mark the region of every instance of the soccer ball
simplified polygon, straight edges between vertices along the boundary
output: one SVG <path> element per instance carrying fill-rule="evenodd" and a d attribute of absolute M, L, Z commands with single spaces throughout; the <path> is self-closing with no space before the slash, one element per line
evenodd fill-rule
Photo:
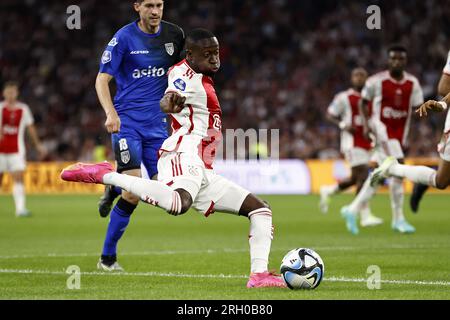
<path fill-rule="evenodd" d="M 320 283 L 324 274 L 324 264 L 320 256 L 313 250 L 305 248 L 298 248 L 290 251 L 284 257 L 280 268 L 280 272 L 284 281 L 289 288 L 294 290 L 297 289 L 315 289 Z"/>

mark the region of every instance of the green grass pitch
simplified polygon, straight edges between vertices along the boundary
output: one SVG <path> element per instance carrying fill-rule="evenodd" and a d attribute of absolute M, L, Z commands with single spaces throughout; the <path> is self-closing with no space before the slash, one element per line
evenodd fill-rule
<path fill-rule="evenodd" d="M 122 274 L 106 274 L 97 272 L 96 266 L 108 220 L 100 218 L 96 211 L 97 196 L 28 196 L 28 206 L 33 212 L 33 217 L 26 219 L 14 218 L 12 197 L 0 195 L 0 299 L 181 299 L 185 300 L 226 299 L 258 300 L 263 299 L 450 299 L 450 196 L 427 194 L 421 206 L 420 214 L 414 216 L 407 208 L 408 196 L 405 202 L 407 219 L 418 229 L 414 235 L 401 235 L 390 230 L 391 209 L 388 195 L 377 195 L 372 204 L 372 211 L 386 220 L 381 227 L 361 230 L 359 237 L 348 234 L 338 212 L 340 207 L 352 199 L 351 195 L 341 195 L 334 198 L 328 215 L 322 215 L 317 208 L 318 196 L 264 196 L 271 204 L 274 214 L 275 236 L 272 246 L 270 267 L 277 270 L 286 251 L 298 247 L 314 248 L 322 257 L 325 264 L 325 279 L 315 291 L 294 291 L 279 288 L 249 289 L 245 287 L 249 270 L 248 235 L 249 223 L 245 218 L 216 213 L 207 219 L 192 210 L 184 216 L 173 217 L 160 210 L 144 204 L 140 204 L 119 247 L 119 261 L 126 271 Z M 68 290 L 66 269 L 73 264 L 81 268 L 81 289 Z M 381 289 L 369 290 L 367 284 L 367 268 L 372 265 L 379 266 L 381 273 Z"/>

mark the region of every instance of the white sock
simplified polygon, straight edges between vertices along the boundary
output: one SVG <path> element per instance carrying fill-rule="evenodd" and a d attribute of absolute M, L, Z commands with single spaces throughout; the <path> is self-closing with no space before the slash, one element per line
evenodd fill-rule
<path fill-rule="evenodd" d="M 332 185 L 324 186 L 324 189 L 327 194 L 331 196 L 336 194 L 340 192 L 338 184 L 334 184 L 336 185 Z"/>
<path fill-rule="evenodd" d="M 176 215 L 180 213 L 182 208 L 181 199 L 179 193 L 175 191 L 170 187 L 158 181 L 150 180 L 114 172 L 106 174 L 103 178 L 104 184 L 117 186 L 139 197 L 142 201 L 161 208 L 165 210 L 171 214 Z"/>
<path fill-rule="evenodd" d="M 25 197 L 25 189 L 23 183 L 14 183 L 13 190 L 13 196 L 15 204 L 16 210 L 16 214 L 20 214 L 26 210 Z"/>
<path fill-rule="evenodd" d="M 358 194 L 351 204 L 349 206 L 349 211 L 354 212 L 356 213 L 361 211 L 364 205 L 364 204 L 368 203 L 371 198 L 372 198 L 376 191 L 376 188 L 370 186 L 370 176 L 365 182 L 363 186 Z"/>
<path fill-rule="evenodd" d="M 368 202 L 364 203 L 363 202 L 360 212 L 360 216 L 361 220 L 363 220 L 367 219 L 371 215 L 371 211 Z"/>
<path fill-rule="evenodd" d="M 260 208 L 249 213 L 250 225 L 249 241 L 250 249 L 251 269 L 251 273 L 259 273 L 268 271 L 268 265 L 271 242 L 273 238 L 272 213 L 270 209 L 266 208 Z"/>
<path fill-rule="evenodd" d="M 392 177 L 389 185 L 391 201 L 392 212 L 393 214 L 393 220 L 394 222 L 405 219 L 404 218 L 403 207 L 404 199 L 404 195 L 403 180 L 398 178 Z"/>
<path fill-rule="evenodd" d="M 405 178 L 413 182 L 422 184 L 434 187 L 436 187 L 436 172 L 434 169 L 424 166 L 414 166 L 398 164 L 394 164 L 389 170 L 389 174 L 393 176 Z"/>

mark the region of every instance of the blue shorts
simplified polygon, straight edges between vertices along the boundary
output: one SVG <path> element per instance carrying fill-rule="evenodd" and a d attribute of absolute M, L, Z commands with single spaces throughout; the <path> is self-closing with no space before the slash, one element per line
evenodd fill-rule
<path fill-rule="evenodd" d="M 129 125 L 122 125 L 119 133 L 112 135 L 112 145 L 117 163 L 117 171 L 120 172 L 136 169 L 141 169 L 141 163 L 143 164 L 147 171 L 150 178 L 157 174 L 158 151 L 164 141 L 167 137 L 167 133 L 165 134 L 160 131 L 158 135 L 154 134 L 155 130 L 150 128 L 145 128 L 141 126 L 127 124 Z"/>

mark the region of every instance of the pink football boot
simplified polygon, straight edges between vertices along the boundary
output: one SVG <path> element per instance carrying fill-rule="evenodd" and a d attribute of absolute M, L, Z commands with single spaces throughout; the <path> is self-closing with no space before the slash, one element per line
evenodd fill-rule
<path fill-rule="evenodd" d="M 108 173 L 115 172 L 111 164 L 107 162 L 92 164 L 78 163 L 70 166 L 64 169 L 61 173 L 61 179 L 66 181 L 77 182 L 92 183 L 99 184 L 103 184 L 103 176 Z"/>
<path fill-rule="evenodd" d="M 283 279 L 278 275 L 272 272 L 271 272 L 265 271 L 267 272 L 259 273 L 255 273 L 251 274 L 249 280 L 247 284 L 247 288 L 252 288 L 273 287 L 279 287 L 286 288 L 286 285 Z"/>

